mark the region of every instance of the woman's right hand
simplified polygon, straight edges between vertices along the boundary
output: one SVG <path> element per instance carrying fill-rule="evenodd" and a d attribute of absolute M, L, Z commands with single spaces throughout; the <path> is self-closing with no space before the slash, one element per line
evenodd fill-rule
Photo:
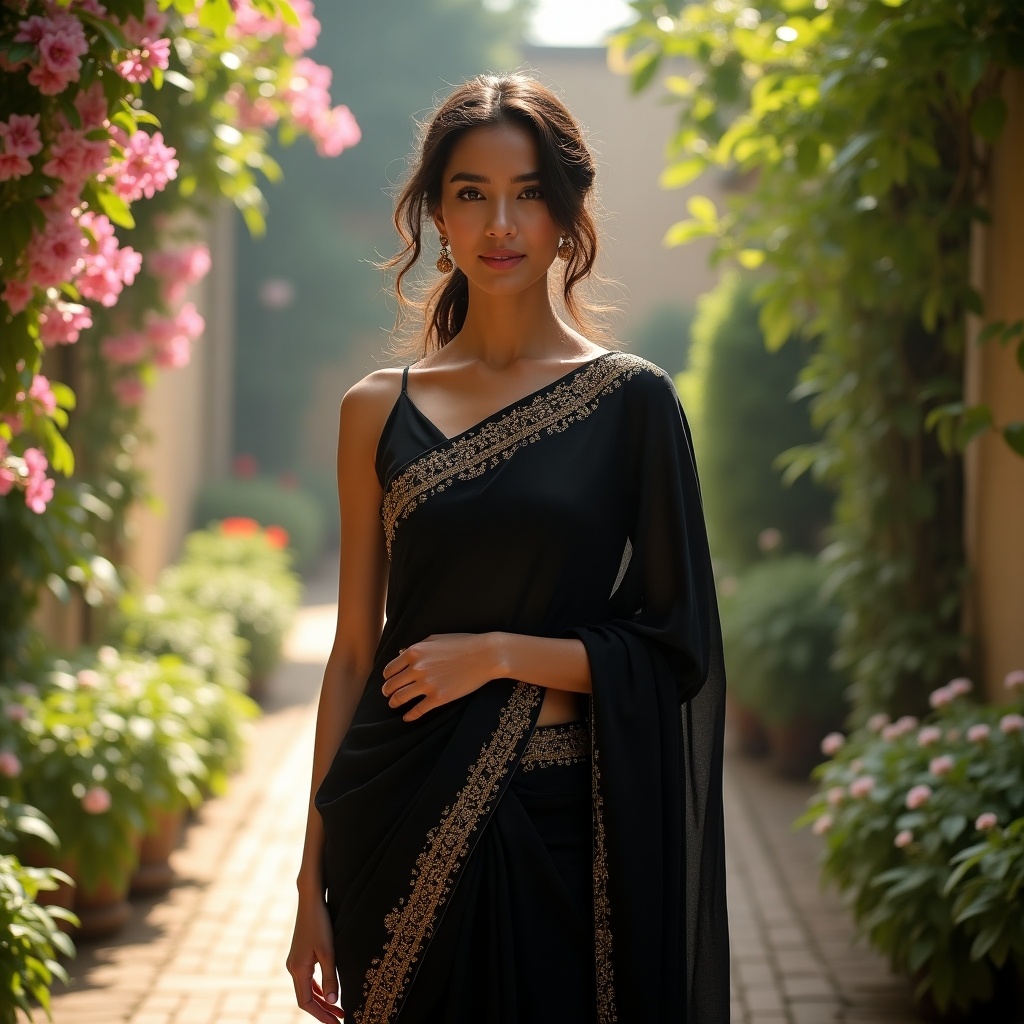
<path fill-rule="evenodd" d="M 344 1011 L 338 1003 L 338 984 L 334 954 L 333 931 L 326 905 L 322 898 L 300 895 L 292 941 L 286 962 L 299 1007 L 324 1024 L 335 1024 L 344 1018 Z M 319 963 L 323 987 L 315 981 L 314 966 Z"/>

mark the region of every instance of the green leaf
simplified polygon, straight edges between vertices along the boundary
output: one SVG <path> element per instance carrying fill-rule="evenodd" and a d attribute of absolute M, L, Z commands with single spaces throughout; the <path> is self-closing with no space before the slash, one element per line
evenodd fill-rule
<path fill-rule="evenodd" d="M 763 250 L 749 249 L 745 249 L 737 253 L 737 261 L 744 267 L 748 269 L 755 269 L 763 264 L 767 254 Z"/>
<path fill-rule="evenodd" d="M 701 237 L 706 237 L 715 233 L 709 225 L 696 220 L 679 221 L 670 227 L 666 233 L 663 242 L 666 246 L 671 247 L 682 245 Z"/>
<path fill-rule="evenodd" d="M 135 221 L 128 204 L 115 193 L 107 189 L 101 189 L 96 192 L 98 201 L 102 210 L 114 224 L 130 229 L 135 227 Z"/>
<path fill-rule="evenodd" d="M 979 404 L 966 409 L 955 431 L 956 446 L 961 450 L 974 438 L 992 427 L 993 419 L 990 407 L 984 404 Z"/>
<path fill-rule="evenodd" d="M 217 36 L 222 36 L 235 19 L 229 0 L 209 0 L 199 9 L 199 20 L 201 27 L 209 30 Z"/>
<path fill-rule="evenodd" d="M 821 148 L 819 140 L 805 137 L 797 144 L 796 162 L 799 172 L 807 177 L 813 174 L 818 170 Z"/>
<path fill-rule="evenodd" d="M 708 165 L 702 157 L 694 157 L 671 165 L 663 170 L 660 176 L 659 183 L 662 188 L 667 189 L 679 188 L 689 184 L 701 175 Z"/>
<path fill-rule="evenodd" d="M 955 842 L 963 832 L 967 825 L 967 817 L 961 814 L 955 814 L 944 817 L 939 824 L 939 832 L 947 842 L 951 844 Z"/>
<path fill-rule="evenodd" d="M 1024 421 L 1017 421 L 1007 425 L 1003 430 L 1003 436 L 1007 444 L 1019 455 L 1024 456 Z"/>
<path fill-rule="evenodd" d="M 699 221 L 708 225 L 717 225 L 717 210 L 713 201 L 708 197 L 701 195 L 690 196 L 687 202 L 687 208 L 690 214 Z"/>
<path fill-rule="evenodd" d="M 1008 111 L 1006 103 L 1000 96 L 990 96 L 980 102 L 974 110 L 971 116 L 971 127 L 972 131 L 987 141 L 992 142 L 997 141 L 1001 134 L 1007 118 Z"/>
<path fill-rule="evenodd" d="M 631 92 L 639 93 L 650 84 L 661 63 L 663 52 L 660 48 L 652 48 L 641 52 L 634 57 L 630 65 L 631 79 Z"/>

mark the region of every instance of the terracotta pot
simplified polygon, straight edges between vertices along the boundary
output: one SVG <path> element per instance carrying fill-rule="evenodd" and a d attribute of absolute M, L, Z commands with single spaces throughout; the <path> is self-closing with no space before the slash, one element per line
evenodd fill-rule
<path fill-rule="evenodd" d="M 139 863 L 131 878 L 131 894 L 145 894 L 165 891 L 175 882 L 175 873 L 169 862 L 169 858 L 179 843 L 188 808 L 183 805 L 175 810 L 157 810 L 154 814 L 154 825 L 150 832 L 143 836 L 140 848 Z"/>
<path fill-rule="evenodd" d="M 825 759 L 820 748 L 821 740 L 827 730 L 818 719 L 803 716 L 779 723 L 768 723 L 765 727 L 768 738 L 771 765 L 778 774 L 786 778 L 806 780 L 811 770 Z"/>
<path fill-rule="evenodd" d="M 763 720 L 758 712 L 730 694 L 726 696 L 726 717 L 728 733 L 735 738 L 738 751 L 747 757 L 764 757 L 768 752 L 768 740 Z"/>
<path fill-rule="evenodd" d="M 141 845 L 141 835 L 133 838 L 136 855 L 128 865 L 121 867 L 111 865 L 106 875 L 94 886 L 83 885 L 72 857 L 62 866 L 77 882 L 73 909 L 81 923 L 75 934 L 78 939 L 88 940 L 108 937 L 121 929 L 131 916 L 131 906 L 127 899 L 132 875 Z"/>

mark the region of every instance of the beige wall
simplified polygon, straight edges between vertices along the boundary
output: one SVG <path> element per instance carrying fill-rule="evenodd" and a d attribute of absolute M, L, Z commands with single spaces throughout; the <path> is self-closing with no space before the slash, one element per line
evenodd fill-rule
<path fill-rule="evenodd" d="M 968 628 L 978 637 L 979 669 L 992 698 L 1002 697 L 1002 679 L 1008 671 L 1024 668 L 1024 459 L 1014 453 L 997 433 L 991 432 L 970 444 L 966 465 L 967 479 L 966 542 L 973 573 L 967 615 Z M 1014 321 L 1024 317 L 1024 134 L 1024 75 L 1017 73 L 1007 78 L 1005 94 L 1011 113 L 993 157 L 989 203 L 993 223 L 976 233 L 973 257 L 975 283 L 983 294 L 987 321 Z M 975 343 L 980 324 L 975 324 L 967 355 L 967 399 L 989 402 L 997 425 L 1024 419 L 1024 374 L 1015 359 L 1016 344 L 1004 348 L 991 341 L 982 346 Z"/>
<path fill-rule="evenodd" d="M 605 253 L 604 272 L 621 283 L 623 316 L 613 325 L 627 348 L 638 327 L 655 307 L 662 304 L 693 305 L 697 297 L 713 287 L 718 274 L 708 267 L 709 240 L 669 249 L 662 244 L 665 232 L 675 221 L 687 219 L 686 200 L 692 194 L 706 194 L 722 206 L 723 191 L 713 171 L 684 189 L 665 191 L 659 185 L 659 176 L 665 165 L 665 148 L 675 130 L 676 108 L 661 103 L 657 85 L 636 97 L 630 94 L 628 78 L 609 69 L 606 49 L 599 47 L 528 47 L 525 66 L 558 92 L 583 126 L 598 159 L 598 188 L 605 215 L 602 224 Z"/>

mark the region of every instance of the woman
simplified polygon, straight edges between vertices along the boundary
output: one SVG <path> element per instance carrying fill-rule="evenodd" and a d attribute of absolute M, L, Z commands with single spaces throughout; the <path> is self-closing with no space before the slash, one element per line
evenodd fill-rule
<path fill-rule="evenodd" d="M 397 289 L 420 256 L 427 219 L 439 231 L 441 280 L 425 304 L 425 356 L 411 368 L 375 370 L 346 393 L 341 405 L 338 456 L 342 535 L 337 632 L 320 699 L 296 927 L 288 963 L 299 1004 L 319 1021 L 564 1024 L 600 1022 L 721 1024 L 729 1012 L 721 795 L 724 676 L 716 600 L 688 427 L 670 378 L 653 363 L 588 341 L 590 310 L 575 289 L 591 272 L 598 244 L 589 206 L 595 167 L 575 121 L 554 94 L 526 76 L 478 77 L 455 90 L 426 125 L 417 165 L 399 197 L 395 220 L 402 238 Z M 561 294 L 576 331 L 556 315 L 548 284 L 561 266 Z"/>

